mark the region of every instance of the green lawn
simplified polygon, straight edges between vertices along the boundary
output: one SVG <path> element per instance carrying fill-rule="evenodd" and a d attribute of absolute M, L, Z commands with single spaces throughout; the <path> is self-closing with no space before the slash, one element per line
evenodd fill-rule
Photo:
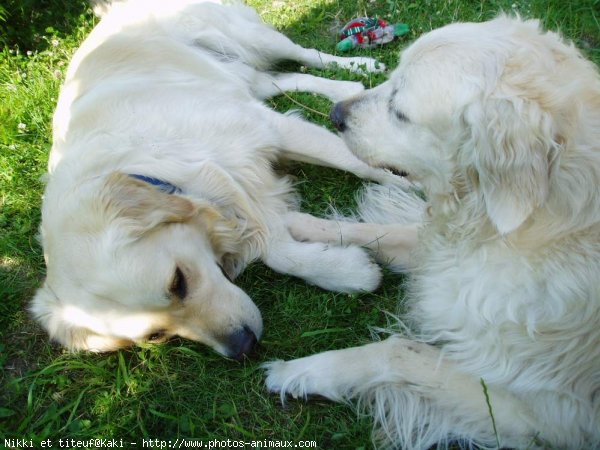
<path fill-rule="evenodd" d="M 56 448 L 60 439 L 122 438 L 125 447 L 144 438 L 162 439 L 193 438 L 208 440 L 314 440 L 322 449 L 370 449 L 370 422 L 346 406 L 315 399 L 307 403 L 291 400 L 282 406 L 278 398 L 265 392 L 260 363 L 277 358 L 286 359 L 367 342 L 370 338 L 369 326 L 386 325 L 385 310 L 393 312 L 402 301 L 401 277 L 387 273 L 383 286 L 376 293 L 351 296 L 327 292 L 275 273 L 256 262 L 236 281 L 255 301 L 263 312 L 265 333 L 255 359 L 242 363 L 226 360 L 197 343 L 177 339 L 162 345 L 132 349 L 105 355 L 69 354 L 49 342 L 46 335 L 29 318 L 25 307 L 44 277 L 43 254 L 36 237 L 43 184 L 40 180 L 45 171 L 51 136 L 51 116 L 69 57 L 97 20 L 80 0 L 5 0 L 0 6 L 0 238 L 0 448 L 6 439 L 51 439 Z M 430 0 L 416 1 L 384 0 L 250 0 L 264 18 L 300 44 L 333 53 L 336 30 L 352 17 L 377 14 L 394 22 L 406 22 L 412 27 L 409 36 L 374 51 L 355 51 L 351 54 L 369 54 L 393 67 L 402 48 L 425 31 L 458 20 L 486 20 L 503 10 L 541 19 L 547 28 L 559 29 L 591 58 L 600 64 L 600 0 L 489 0 Z M 297 178 L 304 209 L 319 215 L 332 203 L 343 210 L 351 208 L 360 180 L 342 172 L 303 165 L 287 167 Z M 368 87 L 382 82 L 386 76 L 362 77 L 340 71 L 312 72 L 326 76 L 363 81 Z M 326 114 L 331 104 L 313 95 L 294 94 L 294 99 Z M 298 107 L 283 97 L 273 100 L 272 107 L 282 111 Z M 324 122 L 319 115 L 306 112 L 307 119 Z"/>

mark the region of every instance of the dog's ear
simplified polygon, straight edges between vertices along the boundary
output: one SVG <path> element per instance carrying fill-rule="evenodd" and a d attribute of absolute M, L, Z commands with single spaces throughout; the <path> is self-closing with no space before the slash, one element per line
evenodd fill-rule
<path fill-rule="evenodd" d="M 208 237 L 215 254 L 222 260 L 227 255 L 236 255 L 241 244 L 242 238 L 242 232 L 243 228 L 231 220 L 225 218 L 216 208 L 209 204 L 204 204 L 200 206 L 200 213 L 201 219 L 208 233 Z"/>
<path fill-rule="evenodd" d="M 226 254 L 235 255 L 239 249 L 241 233 L 245 230 L 233 221 L 225 218 L 217 208 L 208 201 L 194 200 L 175 194 L 168 194 L 149 184 L 122 173 L 114 173 L 109 176 L 100 200 L 108 215 L 109 221 L 120 218 L 119 222 L 131 236 L 140 236 L 162 224 L 175 223 L 183 223 L 195 218 L 199 219 L 207 231 L 207 235 L 216 254 L 220 258 Z"/>
<path fill-rule="evenodd" d="M 190 200 L 180 195 L 166 193 L 149 184 L 122 173 L 113 173 L 107 178 L 101 197 L 101 203 L 110 221 L 116 218 L 123 219 L 128 230 L 133 235 L 141 235 L 161 224 L 186 222 L 198 213 L 198 206 Z"/>
<path fill-rule="evenodd" d="M 548 194 L 549 158 L 551 150 L 555 145 L 552 119 L 535 101 L 515 95 L 493 96 L 469 105 L 463 117 L 470 132 L 465 151 L 467 160 L 466 164 L 475 170 L 488 217 L 501 234 L 507 234 L 515 230 L 527 220 L 534 210 L 544 204 Z"/>
<path fill-rule="evenodd" d="M 52 340 L 56 341 L 71 351 L 83 350 L 95 352 L 106 352 L 132 345 L 132 341 L 106 336 L 101 336 L 78 324 L 77 313 L 66 308 L 46 282 L 37 291 L 29 306 L 29 310 L 33 317 L 46 331 Z"/>

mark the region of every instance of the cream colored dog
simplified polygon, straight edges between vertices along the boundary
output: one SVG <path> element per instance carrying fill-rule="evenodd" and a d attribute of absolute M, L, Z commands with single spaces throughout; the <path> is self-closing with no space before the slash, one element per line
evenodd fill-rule
<path fill-rule="evenodd" d="M 323 94 L 336 101 L 364 90 L 360 83 L 324 80 L 307 74 L 277 74 L 263 72 L 279 59 L 291 59 L 319 69 L 333 64 L 355 70 L 383 70 L 369 58 L 341 58 L 300 47 L 262 23 L 255 11 L 240 4 L 225 6 L 215 2 L 134 0 L 113 6 L 72 58 L 54 118 L 54 141 L 49 163 L 49 178 L 44 196 L 41 232 L 47 266 L 47 278 L 31 304 L 32 313 L 54 339 L 69 348 L 106 351 L 139 342 L 157 342 L 176 335 L 203 342 L 224 355 L 242 359 L 262 334 L 261 314 L 248 296 L 230 281 L 250 262 L 259 258 L 276 271 L 295 275 L 326 289 L 349 292 L 374 289 L 380 281 L 379 269 L 361 247 L 338 248 L 318 243 L 298 243 L 288 234 L 282 216 L 295 205 L 289 181 L 276 177 L 271 167 L 279 156 L 335 167 L 378 181 L 394 177 L 357 159 L 338 136 L 297 117 L 275 113 L 260 101 L 283 90 L 305 90 Z"/>
<path fill-rule="evenodd" d="M 295 213 L 287 219 L 296 239 L 361 244 L 372 248 L 381 260 L 411 271 L 408 289 L 409 320 L 415 332 L 411 339 L 397 335 L 362 347 L 324 353 L 292 361 L 269 363 L 267 385 L 270 391 L 302 397 L 315 393 L 337 401 L 355 399 L 369 408 L 376 421 L 376 440 L 389 448 L 424 449 L 455 440 L 484 446 L 530 448 L 542 446 L 579 449 L 600 448 L 600 79 L 597 68 L 554 33 L 541 33 L 538 23 L 502 17 L 486 23 L 456 23 L 424 35 L 403 53 L 400 65 L 386 83 L 335 106 L 331 118 L 354 153 L 371 165 L 405 172 L 425 189 L 427 204 L 406 190 L 375 187 L 365 193 L 363 219 L 381 223 L 330 222 Z"/>

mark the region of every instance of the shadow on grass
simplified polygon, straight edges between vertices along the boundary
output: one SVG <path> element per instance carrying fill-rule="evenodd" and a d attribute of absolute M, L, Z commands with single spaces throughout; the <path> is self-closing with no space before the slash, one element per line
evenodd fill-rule
<path fill-rule="evenodd" d="M 0 20 L 0 43 L 10 48 L 17 47 L 23 51 L 34 50 L 43 50 L 47 44 L 41 37 L 46 34 L 70 35 L 76 27 L 81 17 L 89 9 L 88 2 L 84 0 L 3 0 L 1 7 L 3 20 Z"/>

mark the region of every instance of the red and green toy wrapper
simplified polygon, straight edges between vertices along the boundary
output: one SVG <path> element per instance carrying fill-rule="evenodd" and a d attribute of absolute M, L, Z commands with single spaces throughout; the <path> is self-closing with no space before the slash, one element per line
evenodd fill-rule
<path fill-rule="evenodd" d="M 385 44 L 391 41 L 396 37 L 401 36 L 409 32 L 409 26 L 403 23 L 391 24 L 382 19 L 364 17 L 355 19 L 347 23 L 342 29 L 340 33 L 340 40 L 336 47 L 338 51 L 344 52 L 356 47 L 365 48 L 370 48 Z"/>

